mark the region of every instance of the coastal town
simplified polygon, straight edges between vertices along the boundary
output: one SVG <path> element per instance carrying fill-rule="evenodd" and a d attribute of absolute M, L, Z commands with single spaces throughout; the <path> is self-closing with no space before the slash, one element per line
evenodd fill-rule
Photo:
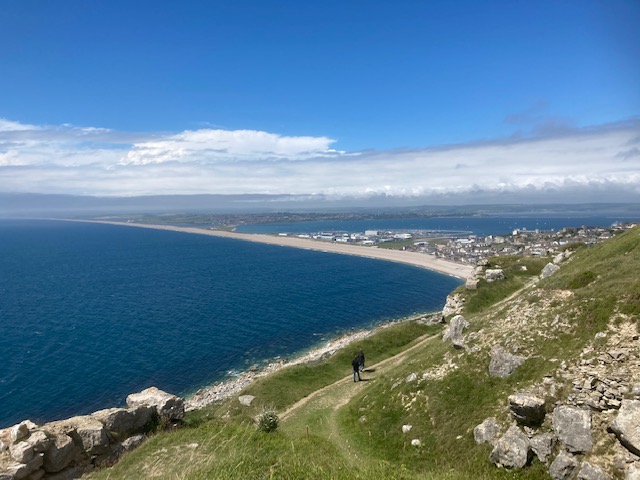
<path fill-rule="evenodd" d="M 502 235 L 490 235 L 484 236 L 471 234 L 424 230 L 369 230 L 357 233 L 343 232 L 325 232 L 293 234 L 281 233 L 280 237 L 292 236 L 324 242 L 360 245 L 364 247 L 392 249 L 422 253 L 444 260 L 473 265 L 486 258 L 501 255 L 526 255 L 537 256 L 554 254 L 572 245 L 593 245 L 634 227 L 636 223 L 617 223 L 609 227 L 593 227 L 587 226 L 569 227 L 556 231 L 517 229 Z"/>

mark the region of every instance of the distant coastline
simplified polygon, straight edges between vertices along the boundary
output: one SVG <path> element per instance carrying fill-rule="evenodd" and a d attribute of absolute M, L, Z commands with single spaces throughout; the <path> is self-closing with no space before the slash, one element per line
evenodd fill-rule
<path fill-rule="evenodd" d="M 312 250 L 340 254 L 357 256 L 407 264 L 466 280 L 472 273 L 474 267 L 437 258 L 430 255 L 413 252 L 402 251 L 324 242 L 295 237 L 283 236 L 276 236 L 261 234 L 249 234 L 218 230 L 213 230 L 200 228 L 112 221 L 94 220 L 81 220 L 67 219 L 67 221 L 94 223 L 181 232 L 227 238 L 293 248 Z"/>

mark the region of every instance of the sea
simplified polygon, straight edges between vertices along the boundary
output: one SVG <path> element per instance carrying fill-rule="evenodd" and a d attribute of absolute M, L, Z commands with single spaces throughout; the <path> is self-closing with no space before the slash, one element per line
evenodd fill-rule
<path fill-rule="evenodd" d="M 123 405 L 128 394 L 153 386 L 180 395 L 188 395 L 204 385 L 229 378 L 250 367 L 280 357 L 290 357 L 353 330 L 372 327 L 383 322 L 442 309 L 447 295 L 461 283 L 459 279 L 411 266 L 377 260 L 177 232 L 99 224 L 42 220 L 0 220 L 0 389 L 0 429 L 28 418 L 39 423 Z"/>

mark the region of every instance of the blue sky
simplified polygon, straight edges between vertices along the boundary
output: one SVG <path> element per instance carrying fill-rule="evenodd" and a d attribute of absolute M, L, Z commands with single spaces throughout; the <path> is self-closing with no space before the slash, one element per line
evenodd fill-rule
<path fill-rule="evenodd" d="M 486 190 L 563 188 L 570 184 L 613 186 L 633 201 L 639 194 L 640 148 L 640 1 L 625 1 L 374 1 L 184 1 L 178 2 L 99 0 L 2 0 L 0 10 L 0 191 L 110 195 L 140 195 L 159 193 L 244 193 L 362 195 L 377 193 L 413 196 Z M 578 159 L 585 156 L 593 173 L 589 176 Z M 549 167 L 572 161 L 558 172 Z M 550 166 L 536 173 L 538 163 Z"/>

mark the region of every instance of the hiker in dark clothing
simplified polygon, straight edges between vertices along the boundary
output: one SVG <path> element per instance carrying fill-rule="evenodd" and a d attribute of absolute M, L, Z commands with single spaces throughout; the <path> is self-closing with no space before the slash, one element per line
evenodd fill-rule
<path fill-rule="evenodd" d="M 361 372 L 364 371 L 365 361 L 365 355 L 362 349 L 359 353 L 358 355 L 359 363 L 359 369 Z"/>
<path fill-rule="evenodd" d="M 360 364 L 359 357 L 357 354 L 352 361 L 353 373 L 353 381 L 356 382 L 356 375 L 357 377 L 357 381 L 361 381 L 360 374 L 360 369 L 359 371 Z"/>

